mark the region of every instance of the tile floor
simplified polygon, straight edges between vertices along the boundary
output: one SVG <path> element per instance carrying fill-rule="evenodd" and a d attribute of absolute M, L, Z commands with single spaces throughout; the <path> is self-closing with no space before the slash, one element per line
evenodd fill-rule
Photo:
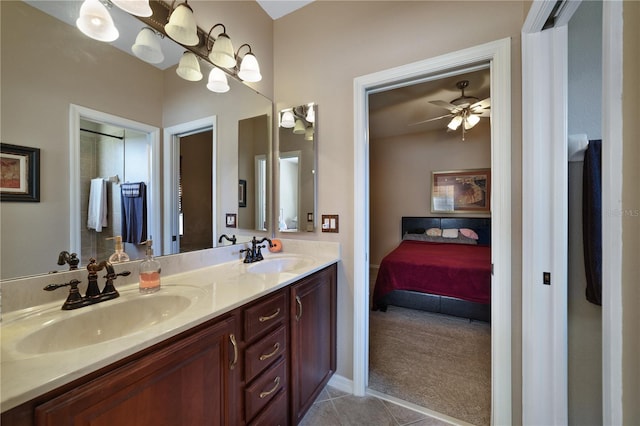
<path fill-rule="evenodd" d="M 328 385 L 321 393 L 300 423 L 301 426 L 405 426 L 449 426 L 449 423 L 372 396 L 358 397 L 348 394 Z"/>

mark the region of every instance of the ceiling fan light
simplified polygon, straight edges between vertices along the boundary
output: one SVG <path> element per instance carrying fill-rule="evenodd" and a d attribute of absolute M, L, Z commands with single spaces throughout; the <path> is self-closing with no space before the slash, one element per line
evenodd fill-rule
<path fill-rule="evenodd" d="M 202 79 L 202 74 L 200 70 L 200 66 L 197 58 L 195 54 L 191 52 L 187 51 L 183 55 L 180 60 L 176 73 L 182 78 L 188 81 L 198 81 Z"/>
<path fill-rule="evenodd" d="M 123 10 L 133 15 L 143 17 L 147 17 L 152 16 L 153 13 L 148 0 L 111 0 L 114 5 Z"/>
<path fill-rule="evenodd" d="M 136 38 L 135 43 L 132 47 L 132 52 L 139 58 L 146 62 L 153 64 L 161 63 L 164 59 L 164 55 L 161 49 L 160 41 L 154 30 L 145 26 L 138 34 Z"/>
<path fill-rule="evenodd" d="M 454 131 L 459 127 L 463 120 L 462 117 L 463 116 L 457 115 L 451 120 L 447 126 L 450 130 Z"/>
<path fill-rule="evenodd" d="M 469 114 L 464 121 L 464 126 L 465 130 L 468 130 L 472 128 L 480 121 L 480 117 L 476 115 L 472 114 Z"/>
<path fill-rule="evenodd" d="M 211 91 L 217 93 L 225 93 L 229 91 L 230 87 L 228 83 L 226 75 L 220 68 L 214 67 L 210 72 L 208 79 L 207 88 Z"/>
<path fill-rule="evenodd" d="M 186 2 L 178 5 L 172 12 L 170 16 L 169 21 L 164 27 L 167 35 L 177 42 L 184 45 L 191 46 L 196 46 L 199 42 L 196 21 L 192 10 Z"/>
<path fill-rule="evenodd" d="M 282 112 L 280 126 L 284 128 L 292 128 L 295 126 L 295 122 L 293 112 L 290 110 L 286 110 Z"/>
<path fill-rule="evenodd" d="M 306 128 L 304 124 L 301 119 L 296 119 L 295 124 L 293 131 L 294 134 L 304 134 L 306 130 Z"/>
<path fill-rule="evenodd" d="M 98 0 L 85 0 L 81 6 L 79 16 L 76 21 L 76 25 L 80 31 L 89 37 L 102 42 L 111 42 L 115 40 L 119 37 L 119 33 L 107 8 Z"/>

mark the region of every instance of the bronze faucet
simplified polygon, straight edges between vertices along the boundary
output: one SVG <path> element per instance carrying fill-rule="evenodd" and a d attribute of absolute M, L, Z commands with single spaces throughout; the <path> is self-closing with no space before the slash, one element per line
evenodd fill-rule
<path fill-rule="evenodd" d="M 130 275 L 130 271 L 125 271 L 120 273 L 116 273 L 111 263 L 107 261 L 103 261 L 98 264 L 93 257 L 87 266 L 88 276 L 88 286 L 84 298 L 80 293 L 78 288 L 79 280 L 74 279 L 67 283 L 59 284 L 49 284 L 43 288 L 47 291 L 52 291 L 58 288 L 66 286 L 70 286 L 70 290 L 67 299 L 62 306 L 62 310 L 71 310 L 119 297 L 119 294 L 112 282 L 119 276 L 126 276 Z M 101 293 L 97 281 L 97 272 L 105 268 L 107 273 L 104 277 L 106 280 L 105 286 Z"/>
<path fill-rule="evenodd" d="M 69 270 L 77 270 L 80 259 L 78 258 L 76 253 L 70 253 L 67 251 L 61 251 L 59 254 L 57 265 L 64 265 L 65 263 L 69 264 Z"/>
<path fill-rule="evenodd" d="M 270 239 L 265 237 L 258 241 L 254 235 L 251 242 L 253 247 L 249 248 L 240 250 L 240 253 L 246 252 L 244 263 L 252 263 L 263 260 L 264 258 L 261 252 L 261 249 L 267 247 L 263 245 L 258 245 L 266 241 L 269 245 L 269 247 L 273 247 L 273 243 Z"/>

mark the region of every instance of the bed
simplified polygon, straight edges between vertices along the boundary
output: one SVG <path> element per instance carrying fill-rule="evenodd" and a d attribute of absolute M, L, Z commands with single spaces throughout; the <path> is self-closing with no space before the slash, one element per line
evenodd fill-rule
<path fill-rule="evenodd" d="M 490 322 L 491 313 L 491 218 L 468 218 L 402 217 L 402 241 L 396 248 L 384 257 L 380 265 L 374 288 L 372 309 L 386 311 L 388 305 L 405 307 Z M 460 238 L 453 239 L 425 237 L 425 231 L 432 228 L 443 229 L 472 229 L 477 235 L 477 239 L 470 240 L 460 234 Z"/>

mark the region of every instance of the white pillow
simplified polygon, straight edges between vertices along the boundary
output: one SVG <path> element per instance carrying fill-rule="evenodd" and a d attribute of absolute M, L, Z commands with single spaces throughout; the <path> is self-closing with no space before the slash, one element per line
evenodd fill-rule
<path fill-rule="evenodd" d="M 457 238 L 458 236 L 458 232 L 459 232 L 457 228 L 452 228 L 454 229 L 443 229 L 442 236 L 444 238 Z"/>

